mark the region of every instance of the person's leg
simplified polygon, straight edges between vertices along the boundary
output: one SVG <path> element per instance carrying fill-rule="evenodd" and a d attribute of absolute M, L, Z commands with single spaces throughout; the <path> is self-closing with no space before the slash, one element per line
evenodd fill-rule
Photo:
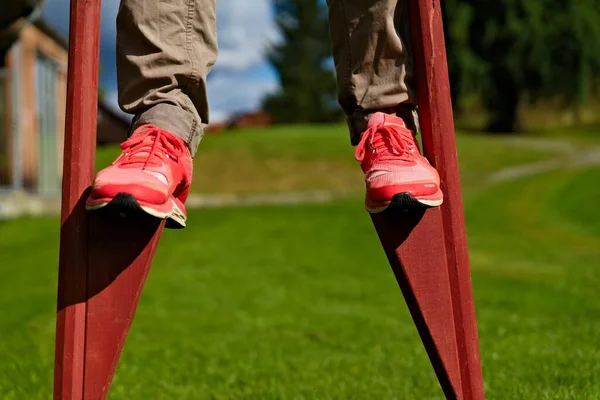
<path fill-rule="evenodd" d="M 217 58 L 217 40 L 215 0 L 176 0 L 168 1 L 122 0 L 117 19 L 117 61 L 119 104 L 125 112 L 136 115 L 132 129 L 145 124 L 153 124 L 182 138 L 188 145 L 193 155 L 196 151 L 208 121 L 208 103 L 206 91 L 206 78 Z"/>
<path fill-rule="evenodd" d="M 412 63 L 409 50 L 406 0 L 328 0 L 331 38 L 337 78 L 339 103 L 347 115 L 351 133 L 351 139 L 354 146 L 359 142 L 361 134 L 366 128 L 369 118 L 374 112 L 381 111 L 403 113 L 404 118 L 411 118 L 415 95 L 412 89 Z"/>
<path fill-rule="evenodd" d="M 137 208 L 159 218 L 167 218 L 173 227 L 185 225 L 186 216 L 184 204 L 188 194 L 192 175 L 192 158 L 196 151 L 208 121 L 208 105 L 206 91 L 206 78 L 217 58 L 216 15 L 215 0 L 178 0 L 168 1 L 122 0 L 117 19 L 117 63 L 119 103 L 123 110 L 134 115 L 130 138 L 122 144 L 123 152 L 115 163 L 98 174 L 86 208 L 91 210 L 100 209 L 110 204 L 128 208 Z"/>
<path fill-rule="evenodd" d="M 417 143 L 414 137 L 418 123 L 415 110 L 415 94 L 412 79 L 412 59 L 410 54 L 407 0 L 328 0 L 331 39 L 337 77 L 339 102 L 348 117 L 352 144 L 357 146 L 356 155 L 366 175 L 367 193 L 367 209 L 371 212 L 381 212 L 391 205 L 406 207 L 429 207 L 441 204 L 442 196 L 439 186 L 439 176 L 424 157 L 420 156 Z"/>

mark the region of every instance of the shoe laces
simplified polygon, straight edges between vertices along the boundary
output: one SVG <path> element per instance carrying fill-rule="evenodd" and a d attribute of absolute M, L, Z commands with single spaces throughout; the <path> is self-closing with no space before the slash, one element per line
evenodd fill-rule
<path fill-rule="evenodd" d="M 133 135 L 130 139 L 121 144 L 123 155 L 119 161 L 120 165 L 140 166 L 144 168 L 151 166 L 160 166 L 168 159 L 178 162 L 179 158 L 185 154 L 185 146 L 182 141 L 177 140 L 173 140 L 172 135 L 154 126 L 148 126 L 146 130 Z"/>
<path fill-rule="evenodd" d="M 403 126 L 396 124 L 379 124 L 371 127 L 364 132 L 355 152 L 355 156 L 356 160 L 362 162 L 371 153 L 379 160 L 383 161 L 387 160 L 400 161 L 411 164 L 414 160 L 415 146 L 415 140 L 411 131 Z"/>

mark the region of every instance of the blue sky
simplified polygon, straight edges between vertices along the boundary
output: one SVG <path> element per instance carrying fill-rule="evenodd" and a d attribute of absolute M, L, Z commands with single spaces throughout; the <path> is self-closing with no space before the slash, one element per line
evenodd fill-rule
<path fill-rule="evenodd" d="M 219 58 L 208 80 L 208 88 L 211 111 L 211 122 L 224 119 L 229 113 L 255 109 L 264 95 L 277 88 L 276 76 L 270 66 L 265 62 L 264 53 L 268 43 L 277 39 L 277 30 L 269 0 L 217 0 L 217 12 L 219 47 Z M 113 107 L 118 108 L 117 99 L 115 60 L 115 20 L 119 5 L 119 0 L 102 0 L 101 52 L 101 69 L 100 84 L 106 91 L 108 100 Z M 69 15 L 69 0 L 45 0 L 43 19 L 61 33 L 67 35 Z"/>

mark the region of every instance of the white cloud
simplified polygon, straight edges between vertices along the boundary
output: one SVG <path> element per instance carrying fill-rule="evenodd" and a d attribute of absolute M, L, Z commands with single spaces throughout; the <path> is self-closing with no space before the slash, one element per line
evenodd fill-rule
<path fill-rule="evenodd" d="M 259 106 L 262 99 L 266 94 L 273 92 L 277 89 L 277 84 L 276 80 L 269 76 L 259 79 L 249 79 L 242 73 L 237 73 L 233 72 L 228 74 L 222 74 L 216 75 L 208 81 L 208 87 L 209 101 L 211 112 L 211 123 L 224 120 L 227 116 L 233 112 L 246 111 L 253 111 Z"/>
<path fill-rule="evenodd" d="M 230 113 L 243 109 L 253 109 L 257 107 L 264 94 L 275 89 L 277 84 L 273 74 L 263 74 L 259 77 L 248 72 L 265 65 L 265 52 L 269 43 L 278 40 L 278 33 L 272 13 L 271 0 L 216 0 L 219 47 L 219 57 L 208 83 L 212 120 L 222 119 Z M 118 109 L 116 102 L 116 79 L 114 50 L 116 45 L 116 30 L 115 23 L 120 0 L 102 0 L 101 38 L 102 42 L 101 63 L 103 71 L 101 84 L 107 91 L 107 100 L 113 107 Z M 68 31 L 69 9 L 70 0 L 46 0 L 44 8 L 44 18 L 59 31 L 66 35 Z"/>
<path fill-rule="evenodd" d="M 217 0 L 217 15 L 219 46 L 219 59 L 215 67 L 219 68 L 239 70 L 245 70 L 263 62 L 265 51 L 269 43 L 278 39 L 278 33 L 272 13 L 271 0 Z"/>
<path fill-rule="evenodd" d="M 69 25 L 70 0 L 45 0 L 43 8 L 43 15 L 53 26 L 63 34 L 67 34 Z M 114 43 L 115 29 L 115 21 L 119 6 L 121 0 L 103 0 L 101 4 L 101 11 L 102 15 L 101 22 L 101 33 L 103 40 L 110 40 Z"/>
<path fill-rule="evenodd" d="M 278 39 L 278 32 L 272 14 L 271 0 L 217 0 L 217 15 L 219 46 L 219 59 L 215 68 L 244 70 L 260 64 L 264 59 L 264 53 L 268 44 Z M 120 0 L 102 0 L 102 6 L 101 33 L 103 44 L 110 45 L 115 44 L 116 31 L 115 22 Z M 57 29 L 66 34 L 68 29 L 69 9 L 70 0 L 46 0 L 44 8 L 44 15 Z"/>

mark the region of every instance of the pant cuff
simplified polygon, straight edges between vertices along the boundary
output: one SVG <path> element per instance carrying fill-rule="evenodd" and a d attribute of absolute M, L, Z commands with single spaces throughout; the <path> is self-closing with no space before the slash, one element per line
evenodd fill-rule
<path fill-rule="evenodd" d="M 375 110 L 360 110 L 356 111 L 347 117 L 347 121 L 350 132 L 350 138 L 352 146 L 356 146 L 360 141 L 362 134 L 367 128 L 369 120 L 374 113 L 379 112 L 398 116 L 402 118 L 408 128 L 416 134 L 419 132 L 419 123 L 417 109 L 416 105 L 409 103 L 403 103 L 393 107 L 383 108 Z"/>
<path fill-rule="evenodd" d="M 151 124 L 156 126 L 161 129 L 165 130 L 180 138 L 187 144 L 193 158 L 194 157 L 202 137 L 205 126 L 199 122 L 196 116 L 178 106 L 166 103 L 159 103 L 147 109 L 136 115 L 132 123 L 130 133 L 134 131 L 142 125 Z"/>

